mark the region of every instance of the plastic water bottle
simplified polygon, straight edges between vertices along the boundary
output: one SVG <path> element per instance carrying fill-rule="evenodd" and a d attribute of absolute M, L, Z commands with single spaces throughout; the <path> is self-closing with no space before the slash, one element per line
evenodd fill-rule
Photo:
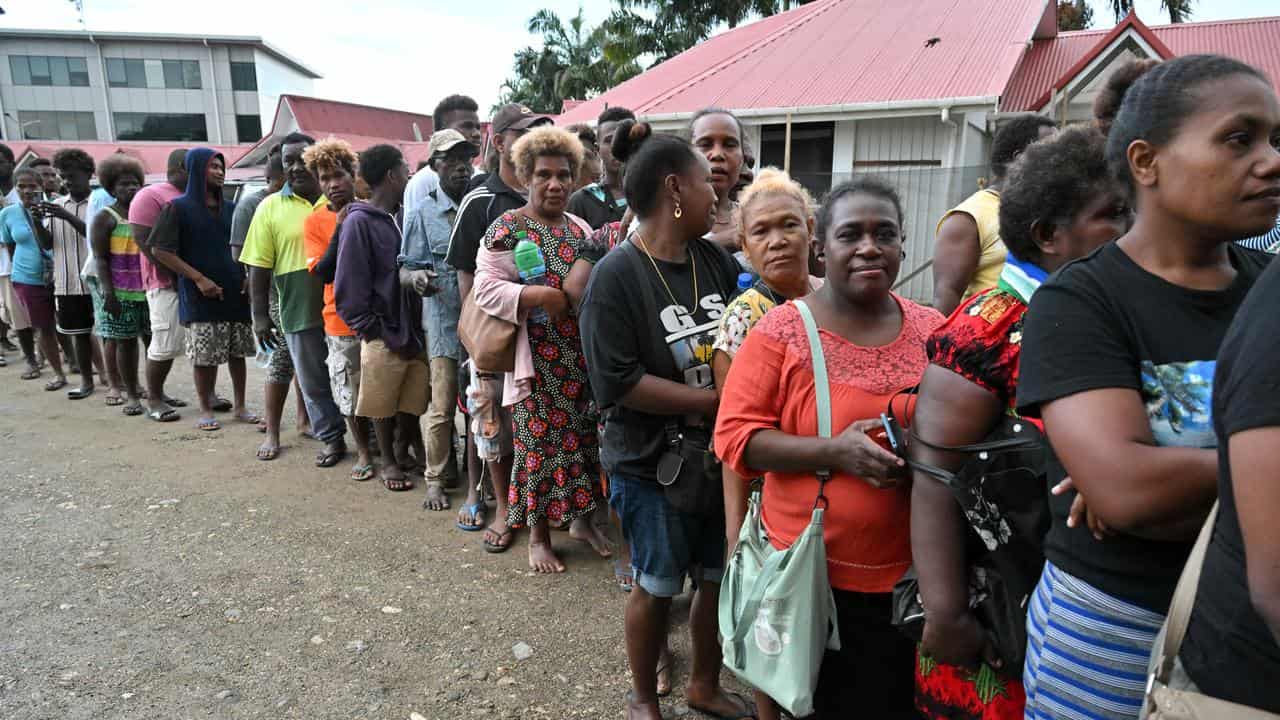
<path fill-rule="evenodd" d="M 738 275 L 737 282 L 737 290 L 739 294 L 751 288 L 755 282 L 755 278 L 751 273 L 743 272 Z"/>
<path fill-rule="evenodd" d="M 268 369 L 271 364 L 274 350 L 266 347 L 260 343 L 257 344 L 257 353 L 255 357 L 256 365 L 261 369 Z"/>
<path fill-rule="evenodd" d="M 476 445 L 478 458 L 489 463 L 497 460 L 501 457 L 498 437 L 500 430 L 500 417 L 493 399 L 486 394 L 486 389 L 474 365 L 468 361 L 470 380 L 466 393 L 467 409 L 471 424 L 471 429 Z"/>
<path fill-rule="evenodd" d="M 514 261 L 519 275 L 523 283 L 527 285 L 546 285 L 546 270 L 545 259 L 539 247 L 533 242 L 528 240 L 526 235 L 523 231 L 519 231 L 516 236 L 518 240 L 514 252 Z M 529 319 L 545 323 L 548 319 L 548 315 L 543 307 L 535 307 L 530 312 Z"/>

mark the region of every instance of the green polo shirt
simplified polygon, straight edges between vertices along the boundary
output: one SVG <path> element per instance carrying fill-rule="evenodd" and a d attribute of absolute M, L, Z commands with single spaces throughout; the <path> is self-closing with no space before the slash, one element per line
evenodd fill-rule
<path fill-rule="evenodd" d="M 327 199 L 322 195 L 314 204 L 297 195 L 286 185 L 281 191 L 265 198 L 254 213 L 240 258 L 241 263 L 271 270 L 280 305 L 280 331 L 293 334 L 323 325 L 323 283 L 308 270 L 303 229 L 306 218 L 317 208 L 327 205 Z"/>

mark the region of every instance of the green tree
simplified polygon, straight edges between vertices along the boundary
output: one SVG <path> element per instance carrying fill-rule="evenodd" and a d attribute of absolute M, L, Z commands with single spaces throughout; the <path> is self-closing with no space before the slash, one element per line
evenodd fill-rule
<path fill-rule="evenodd" d="M 1161 8 L 1168 13 L 1169 18 L 1172 23 L 1180 23 L 1188 21 L 1191 17 L 1194 0 L 1161 0 Z M 1117 21 L 1126 16 L 1133 8 L 1134 0 L 1108 0 Z"/>
<path fill-rule="evenodd" d="M 603 24 L 613 44 L 632 58 L 647 57 L 656 65 L 690 48 L 709 37 L 720 26 L 734 27 L 751 18 L 771 15 L 814 1 L 810 0 L 617 0 L 618 7 Z"/>
<path fill-rule="evenodd" d="M 1091 26 L 1093 11 L 1086 0 L 1058 0 L 1057 9 L 1057 22 L 1059 31 L 1069 31 L 1084 30 Z"/>

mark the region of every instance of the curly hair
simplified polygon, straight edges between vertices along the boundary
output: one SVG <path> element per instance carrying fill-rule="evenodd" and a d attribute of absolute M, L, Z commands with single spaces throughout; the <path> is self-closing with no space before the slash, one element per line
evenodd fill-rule
<path fill-rule="evenodd" d="M 101 187 L 114 196 L 116 183 L 122 178 L 128 176 L 136 177 L 140 185 L 145 183 L 145 171 L 141 163 L 136 159 L 124 153 L 114 153 L 103 160 L 97 169 L 98 176 Z"/>
<path fill-rule="evenodd" d="M 1029 145 L 1009 170 L 1008 177 L 1001 195 L 999 211 L 1000 235 L 1009 252 L 1026 262 L 1036 262 L 1042 257 L 1032 228 L 1036 225 L 1045 230 L 1069 222 L 1085 207 L 1102 193 L 1111 192 L 1122 194 L 1122 187 L 1110 170 L 1106 157 L 1106 138 L 1095 126 L 1083 124 L 1069 127 L 1056 135 Z"/>
<path fill-rule="evenodd" d="M 543 125 L 530 130 L 515 143 L 512 149 L 512 155 L 518 179 L 527 185 L 533 174 L 537 158 L 547 156 L 565 157 L 568 161 L 572 175 L 576 179 L 583 163 L 585 151 L 581 142 L 576 136 L 564 129 L 548 125 Z"/>
<path fill-rule="evenodd" d="M 993 175 L 998 178 L 1003 178 L 1009 167 L 1025 149 L 1029 145 L 1037 141 L 1043 128 L 1055 128 L 1056 124 L 1052 119 L 1042 115 L 1030 114 L 1016 117 L 1001 125 L 993 138 L 990 159 Z"/>
<path fill-rule="evenodd" d="M 94 174 L 95 166 L 93 158 L 84 150 L 77 148 L 66 148 L 55 152 L 52 162 L 55 168 L 62 173 L 77 169 L 83 170 L 90 175 Z"/>
<path fill-rule="evenodd" d="M 775 167 L 765 167 L 756 177 L 751 184 L 741 191 L 738 200 L 740 208 L 739 218 L 740 232 L 745 231 L 745 219 L 747 208 L 757 198 L 783 196 L 794 200 L 804 208 L 806 216 L 813 216 L 815 204 L 809 192 L 786 172 Z"/>
<path fill-rule="evenodd" d="M 323 169 L 341 168 L 354 177 L 356 173 L 358 159 L 353 149 L 347 141 L 330 136 L 314 144 L 307 147 L 303 154 L 303 160 L 308 170 L 318 177 Z"/>

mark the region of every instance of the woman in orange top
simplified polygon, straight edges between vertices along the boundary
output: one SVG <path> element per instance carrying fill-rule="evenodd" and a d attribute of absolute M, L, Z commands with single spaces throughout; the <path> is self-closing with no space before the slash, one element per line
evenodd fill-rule
<path fill-rule="evenodd" d="M 336 268 L 339 214 L 355 199 L 355 176 L 358 159 L 349 144 L 341 140 L 329 138 L 308 147 L 302 156 L 309 170 L 317 176 L 328 204 L 317 208 L 304 222 L 304 239 L 308 268 L 324 280 L 322 315 L 328 349 L 327 361 L 333 398 L 344 417 L 355 444 L 357 457 L 351 473 L 351 480 L 367 481 L 376 474 L 369 447 L 369 419 L 357 417 L 354 412 L 360 379 L 360 340 L 337 314 L 333 281 Z"/>
<path fill-rule="evenodd" d="M 901 201 L 891 187 L 865 177 L 835 188 L 820 212 L 816 231 L 824 244 L 827 270 L 825 286 L 805 297 L 820 329 L 830 378 L 832 424 L 843 431 L 831 439 L 817 439 L 816 395 L 808 340 L 798 311 L 790 303 L 773 309 L 754 327 L 735 358 L 722 393 L 715 442 L 723 460 L 743 478 L 764 476 L 763 523 L 774 547 L 787 547 L 807 527 L 818 490 L 817 469 L 830 469 L 834 476 L 824 491 L 829 501 L 824 530 L 831 581 L 835 594 L 842 649 L 827 654 L 820 674 L 815 705 L 818 718 L 847 717 L 851 707 L 867 718 L 913 718 L 913 644 L 890 625 L 891 588 L 911 564 L 909 489 L 899 483 L 906 477 L 904 462 L 884 447 L 879 418 L 896 394 L 918 383 L 928 362 L 924 342 L 944 320 L 938 312 L 891 293 L 903 258 Z M 743 518 L 727 518 L 729 536 L 736 538 Z"/>

